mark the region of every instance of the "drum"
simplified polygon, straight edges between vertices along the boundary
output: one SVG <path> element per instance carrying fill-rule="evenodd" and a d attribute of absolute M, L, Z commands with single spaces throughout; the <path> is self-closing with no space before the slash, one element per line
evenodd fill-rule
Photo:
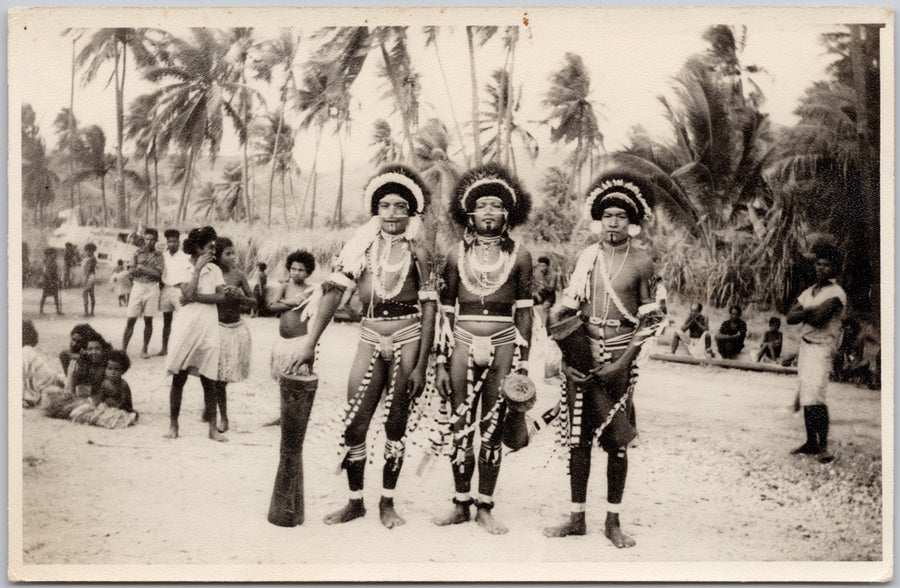
<path fill-rule="evenodd" d="M 585 374 L 589 373 L 594 366 L 588 332 L 580 312 L 550 324 L 548 330 L 550 338 L 556 342 L 560 349 L 564 360 L 567 365 Z"/>
<path fill-rule="evenodd" d="M 318 384 L 318 377 L 310 372 L 303 374 L 282 374 L 280 380 L 281 402 L 281 423 L 282 431 L 279 463 L 267 521 L 275 525 L 289 527 L 300 525 L 304 522 L 304 498 L 302 449 L 309 418 Z"/>

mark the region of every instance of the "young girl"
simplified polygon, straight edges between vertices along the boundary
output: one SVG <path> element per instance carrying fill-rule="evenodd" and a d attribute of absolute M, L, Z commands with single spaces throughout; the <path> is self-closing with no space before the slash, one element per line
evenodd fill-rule
<path fill-rule="evenodd" d="M 134 424 L 138 418 L 138 414 L 133 408 L 130 388 L 122 376 L 130 368 L 130 360 L 125 352 L 118 350 L 112 350 L 107 354 L 105 374 L 105 378 L 91 398 L 72 411 L 70 417 L 74 422 L 99 426 L 110 429 L 125 428 Z"/>
<path fill-rule="evenodd" d="M 46 248 L 44 252 L 44 266 L 42 276 L 42 284 L 43 290 L 38 313 L 43 314 L 43 309 L 46 298 L 54 297 L 57 315 L 62 315 L 60 300 L 59 296 L 60 282 L 59 274 L 56 259 L 56 253 L 54 248 Z"/>
<path fill-rule="evenodd" d="M 214 259 L 217 235 L 211 226 L 191 230 L 182 248 L 191 258 L 194 268 L 191 281 L 183 286 L 182 308 L 175 314 L 169 344 L 166 367 L 168 373 L 173 375 L 170 393 L 170 431 L 164 436 L 174 440 L 179 434 L 178 422 L 184 385 L 189 374 L 199 376 L 204 393 L 205 414 L 215 414 L 216 400 L 215 382 L 218 375 L 220 337 L 216 304 L 226 300 L 225 282 L 219 267 L 209 262 Z M 216 428 L 215 418 L 209 421 L 209 438 L 218 441 L 228 441 Z"/>
<path fill-rule="evenodd" d="M 229 382 L 242 382 L 248 377 L 250 360 L 251 340 L 249 329 L 241 318 L 241 305 L 256 306 L 256 301 L 253 297 L 245 275 L 241 270 L 235 267 L 235 249 L 230 239 L 221 236 L 216 243 L 216 262 L 222 271 L 229 297 L 217 305 L 219 327 L 220 347 L 216 388 L 216 399 L 221 419 L 218 431 L 225 433 L 229 427 L 227 414 L 226 387 Z M 203 415 L 215 424 L 215 412 Z"/>

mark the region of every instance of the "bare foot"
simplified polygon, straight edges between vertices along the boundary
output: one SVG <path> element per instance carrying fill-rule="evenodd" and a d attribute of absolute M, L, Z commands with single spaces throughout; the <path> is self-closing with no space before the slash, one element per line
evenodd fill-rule
<path fill-rule="evenodd" d="M 440 526 L 444 526 L 468 522 L 471 518 L 470 511 L 470 507 L 472 503 L 471 499 L 464 501 L 459 501 L 455 498 L 453 501 L 454 504 L 452 512 L 442 517 L 436 517 L 432 519 L 433 524 Z"/>
<path fill-rule="evenodd" d="M 586 535 L 585 512 L 572 512 L 568 521 L 560 525 L 544 528 L 543 535 L 547 537 L 563 537 L 573 535 Z"/>
<path fill-rule="evenodd" d="M 223 417 L 220 422 L 218 426 L 218 432 L 223 433 L 227 432 L 229 429 L 229 423 L 228 419 Z"/>
<path fill-rule="evenodd" d="M 325 524 L 331 524 L 344 523 L 362 517 L 367 513 L 362 498 L 358 499 L 350 499 L 346 505 L 340 509 L 326 516 L 324 519 Z"/>
<path fill-rule="evenodd" d="M 508 533 L 508 528 L 497 521 L 493 517 L 491 511 L 493 507 L 493 503 L 488 504 L 482 503 L 476 503 L 476 511 L 475 520 L 483 529 L 492 534 L 498 535 Z"/>
<path fill-rule="evenodd" d="M 146 351 L 148 350 L 143 350 L 140 355 L 141 358 L 144 359 L 148 359 L 150 358 L 150 354 Z"/>
<path fill-rule="evenodd" d="M 219 442 L 226 442 L 229 440 L 217 430 L 215 428 L 211 428 L 209 434 L 209 439 Z"/>
<path fill-rule="evenodd" d="M 168 433 L 164 435 L 164 438 L 171 439 L 177 439 L 179 434 L 179 430 L 177 425 L 171 425 Z"/>
<path fill-rule="evenodd" d="M 380 518 L 381 522 L 386 528 L 390 529 L 399 526 L 404 525 L 406 521 L 398 515 L 394 507 L 393 498 L 382 497 L 379 504 Z"/>
<path fill-rule="evenodd" d="M 634 539 L 622 533 L 617 513 L 607 513 L 607 517 L 605 527 L 605 534 L 617 548 L 625 548 L 634 546 L 636 543 Z"/>
<path fill-rule="evenodd" d="M 156 355 L 161 356 L 166 356 L 167 354 L 167 349 L 164 348 Z"/>

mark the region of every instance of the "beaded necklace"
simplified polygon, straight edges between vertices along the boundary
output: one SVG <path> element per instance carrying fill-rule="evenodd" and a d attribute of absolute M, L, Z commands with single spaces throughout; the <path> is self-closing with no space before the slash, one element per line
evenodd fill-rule
<path fill-rule="evenodd" d="M 508 279 L 517 258 L 518 243 L 514 244 L 513 252 L 509 253 L 499 250 L 498 259 L 494 264 L 489 265 L 483 262 L 487 255 L 487 251 L 475 252 L 478 247 L 485 244 L 492 246 L 496 243 L 499 247 L 500 238 L 488 238 L 476 237 L 476 242 L 469 252 L 465 251 L 464 243 L 460 242 L 459 251 L 459 273 L 462 284 L 469 292 L 479 297 L 483 303 L 484 298 L 496 292 Z M 496 279 L 491 279 L 490 273 L 499 270 L 500 272 Z"/>
<path fill-rule="evenodd" d="M 408 275 L 412 257 L 406 253 L 399 262 L 391 263 L 390 258 L 394 244 L 404 240 L 404 235 L 388 235 L 382 231 L 381 236 L 369 249 L 367 253 L 367 262 L 373 277 L 373 290 L 381 300 L 389 300 L 394 298 L 400 293 Z M 388 274 L 398 274 L 390 289 L 388 285 Z"/>

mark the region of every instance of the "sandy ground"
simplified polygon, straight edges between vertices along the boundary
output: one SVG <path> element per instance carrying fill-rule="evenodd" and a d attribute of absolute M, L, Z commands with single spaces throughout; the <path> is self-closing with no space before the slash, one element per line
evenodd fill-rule
<path fill-rule="evenodd" d="M 113 431 L 51 419 L 35 410 L 25 411 L 22 431 L 24 564 L 276 564 L 362 562 L 426 562 L 701 561 L 835 561 L 882 560 L 882 470 L 879 391 L 833 384 L 828 392 L 832 418 L 831 446 L 838 459 L 828 466 L 787 452 L 803 440 L 803 422 L 789 410 L 797 381 L 791 376 L 650 362 L 643 366 L 636 396 L 640 443 L 629 451 L 630 467 L 622 525 L 638 541 L 635 548 L 618 551 L 602 535 L 605 498 L 605 456 L 597 449 L 588 502 L 588 536 L 559 539 L 543 538 L 541 527 L 559 521 L 568 510 L 568 486 L 564 461 L 551 459 L 553 434 L 545 429 L 527 449 L 505 456 L 493 514 L 511 528 L 507 536 L 490 536 L 472 523 L 443 529 L 432 525 L 429 518 L 449 508 L 452 486 L 448 462 L 438 462 L 424 478 L 414 475 L 422 450 L 410 447 L 395 502 L 408 524 L 390 531 L 381 526 L 377 516 L 382 450 L 367 471 L 367 517 L 344 525 L 326 526 L 321 519 L 346 501 L 346 478 L 335 475 L 337 438 L 329 424 L 343 405 L 347 370 L 356 344 L 356 325 L 332 325 L 323 336 L 319 387 L 305 447 L 307 522 L 299 528 L 275 528 L 265 520 L 278 460 L 279 428 L 262 426 L 278 415 L 278 392 L 266 369 L 277 327 L 275 319 L 249 319 L 254 348 L 250 380 L 229 387 L 230 443 L 209 442 L 199 417 L 203 401 L 199 381 L 191 377 L 185 391 L 180 440 L 167 441 L 169 379 L 164 375 L 163 358 L 137 359 L 142 331 L 140 322 L 130 346 L 133 368 L 126 374 L 141 421 L 130 429 Z M 34 319 L 41 338 L 39 348 L 53 356 L 66 345 L 69 329 L 81 320 L 79 291 L 64 292 L 65 317 L 37 317 L 38 290 L 27 290 L 24 299 L 25 317 Z M 93 325 L 118 346 L 124 324 L 124 311 L 103 288 Z M 555 403 L 557 391 L 542 386 L 538 408 Z M 151 352 L 160 350 L 161 320 L 156 320 Z"/>

